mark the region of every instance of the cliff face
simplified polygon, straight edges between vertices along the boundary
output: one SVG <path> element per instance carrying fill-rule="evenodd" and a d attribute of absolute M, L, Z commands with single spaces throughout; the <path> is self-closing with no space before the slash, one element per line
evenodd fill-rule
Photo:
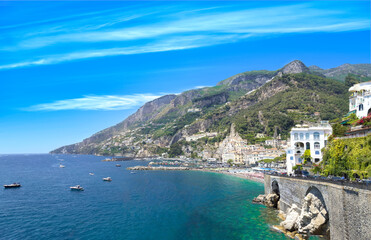
<path fill-rule="evenodd" d="M 321 116 L 324 120 L 334 116 L 341 116 L 347 109 L 346 96 L 347 90 L 344 84 L 318 76 L 310 75 L 311 71 L 301 62 L 296 60 L 276 71 L 252 71 L 239 74 L 220 82 L 216 86 L 187 91 L 178 95 L 167 95 L 147 103 L 122 122 L 112 127 L 99 132 L 79 143 L 66 146 L 56 149 L 51 153 L 68 153 L 137 156 L 147 156 L 160 155 L 171 150 L 170 146 L 181 145 L 182 153 L 187 156 L 207 154 L 214 156 L 219 143 L 229 134 L 231 124 L 235 123 L 238 134 L 247 141 L 254 143 L 254 136 L 259 132 L 273 137 L 273 132 L 278 130 L 284 136 L 290 127 L 294 125 L 295 119 L 302 118 L 309 121 L 315 121 L 314 112 L 321 112 Z M 200 133 L 210 133 L 217 132 L 216 136 L 198 140 L 194 143 L 184 141 L 189 136 Z"/>

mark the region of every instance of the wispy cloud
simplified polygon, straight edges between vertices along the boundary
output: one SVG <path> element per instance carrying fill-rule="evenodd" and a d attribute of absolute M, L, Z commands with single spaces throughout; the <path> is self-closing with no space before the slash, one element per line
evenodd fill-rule
<path fill-rule="evenodd" d="M 330 31 L 346 31 L 365 28 L 369 27 L 367 20 L 363 19 L 345 19 L 338 18 L 339 12 L 335 11 L 314 9 L 304 5 L 292 5 L 290 6 L 263 8 L 233 11 L 219 12 L 202 15 L 193 14 L 183 19 L 169 19 L 166 21 L 160 21 L 156 23 L 148 23 L 137 26 L 112 30 L 94 31 L 88 31 L 76 33 L 37 37 L 21 41 L 16 47 L 18 49 L 26 49 L 39 48 L 61 43 L 77 43 L 138 40 L 143 39 L 148 39 L 177 34 L 194 34 L 207 33 L 234 34 L 238 33 L 247 34 L 261 33 L 268 34 L 307 32 Z"/>
<path fill-rule="evenodd" d="M 0 65 L 0 70 L 5 69 L 9 69 L 29 66 L 44 65 L 55 64 L 68 61 L 102 57 L 123 55 L 127 55 L 159 52 L 179 50 L 189 49 L 194 48 L 208 46 L 230 42 L 236 41 L 241 38 L 246 38 L 250 36 L 246 35 L 225 35 L 223 36 L 212 37 L 210 41 L 206 41 L 208 36 L 188 36 L 180 38 L 172 38 L 154 43 L 141 46 L 119 48 L 103 49 L 92 50 L 69 53 L 56 55 L 47 56 L 40 59 L 35 60 L 3 65 Z"/>
<path fill-rule="evenodd" d="M 134 108 L 142 105 L 147 102 L 155 99 L 160 97 L 160 95 L 150 94 L 136 94 L 132 95 L 124 95 L 120 96 L 114 95 L 92 96 L 85 96 L 81 98 L 68 99 L 64 100 L 59 100 L 54 102 L 34 105 L 23 109 L 25 111 L 49 111 L 72 110 L 122 110 Z"/>
<path fill-rule="evenodd" d="M 316 3 L 300 4 L 248 9 L 238 8 L 234 6 L 186 9 L 170 8 L 145 8 L 139 7 L 135 9 L 87 13 L 71 17 L 57 18 L 58 24 L 51 24 L 55 21 L 44 20 L 33 24 L 43 23 L 38 29 L 22 34 L 18 32 L 12 32 L 11 36 L 15 37 L 12 45 L 3 45 L 0 51 L 6 52 L 10 51 L 19 53 L 33 51 L 36 58 L 0 65 L 0 69 L 7 69 L 38 65 L 55 64 L 69 61 L 101 57 L 170 51 L 203 47 L 240 41 L 250 38 L 254 38 L 284 34 L 322 32 L 338 32 L 368 29 L 370 19 L 357 15 L 340 8 L 336 10 L 322 7 Z M 3 26 L 2 29 L 12 29 L 24 26 L 23 25 Z M 47 47 L 50 55 L 46 56 L 42 54 Z M 69 20 L 65 23 L 59 23 L 63 20 Z M 142 21 L 131 21 L 140 18 Z"/>
<path fill-rule="evenodd" d="M 195 89 L 199 89 L 212 87 L 210 86 L 196 86 Z"/>

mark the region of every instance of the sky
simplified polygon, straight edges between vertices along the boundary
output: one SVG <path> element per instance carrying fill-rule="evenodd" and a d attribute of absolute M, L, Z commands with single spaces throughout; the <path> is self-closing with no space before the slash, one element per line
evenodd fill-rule
<path fill-rule="evenodd" d="M 331 68 L 346 63 L 370 63 L 370 1 L 238 1 L 226 2 L 218 1 L 132 2 L 122 1 L 102 2 L 42 1 L 36 2 L 0 1 L 0 153 L 45 153 L 61 146 L 78 142 L 103 129 L 119 123 L 145 103 L 165 94 L 177 94 L 189 89 L 215 85 L 220 81 L 238 73 L 253 70 L 275 70 L 296 59 L 303 61 L 307 66 L 316 65 L 322 68 Z"/>

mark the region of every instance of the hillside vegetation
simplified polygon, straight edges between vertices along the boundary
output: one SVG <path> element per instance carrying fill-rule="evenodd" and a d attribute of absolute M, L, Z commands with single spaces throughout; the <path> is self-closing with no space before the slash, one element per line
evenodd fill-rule
<path fill-rule="evenodd" d="M 79 143 L 55 149 L 52 153 L 68 153 L 114 155 L 141 157 L 159 155 L 163 153 L 171 153 L 172 157 L 177 154 L 196 157 L 203 151 L 210 152 L 213 156 L 218 157 L 216 150 L 219 144 L 228 134 L 231 124 L 235 122 L 236 130 L 240 136 L 251 143 L 263 141 L 281 133 L 281 138 L 286 138 L 291 127 L 298 123 L 332 119 L 341 117 L 347 112 L 348 104 L 348 88 L 344 83 L 327 77 L 306 67 L 302 62 L 296 60 L 275 71 L 254 71 L 238 74 L 220 82 L 216 86 L 187 91 L 178 95 L 167 95 L 147 103 L 141 107 L 138 111 L 117 125 L 99 132 Z M 264 133 L 266 138 L 256 138 L 256 133 Z M 199 136 L 192 141 L 185 141 L 188 136 Z"/>
<path fill-rule="evenodd" d="M 322 165 L 322 173 L 326 176 L 330 175 L 337 176 L 345 176 L 351 178 L 366 178 L 371 177 L 371 136 L 367 137 L 358 138 L 350 139 L 334 139 L 330 144 L 324 151 L 324 155 Z"/>

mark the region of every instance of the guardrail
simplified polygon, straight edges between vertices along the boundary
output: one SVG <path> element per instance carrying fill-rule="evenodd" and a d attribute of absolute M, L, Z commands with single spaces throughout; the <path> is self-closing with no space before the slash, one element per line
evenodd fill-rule
<path fill-rule="evenodd" d="M 346 180 L 340 180 L 330 179 L 323 177 L 305 176 L 307 177 L 299 176 L 294 176 L 280 175 L 268 173 L 264 173 L 271 176 L 275 176 L 285 178 L 292 179 L 309 180 L 319 182 L 321 183 L 322 182 L 330 183 L 342 186 L 351 187 L 368 190 L 371 191 L 371 183 L 366 182 L 362 182 Z"/>

